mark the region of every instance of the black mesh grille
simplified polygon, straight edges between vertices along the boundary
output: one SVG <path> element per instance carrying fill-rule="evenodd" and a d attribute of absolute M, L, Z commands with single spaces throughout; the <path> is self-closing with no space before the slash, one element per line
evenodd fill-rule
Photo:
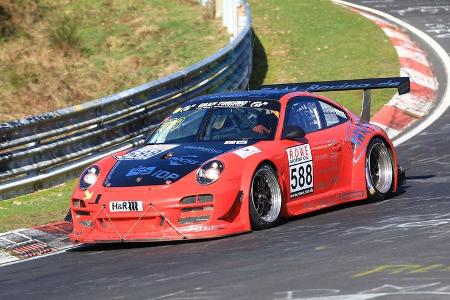
<path fill-rule="evenodd" d="M 198 202 L 202 203 L 209 202 L 213 202 L 213 195 L 209 194 L 205 194 L 207 195 L 199 195 L 198 198 Z"/>

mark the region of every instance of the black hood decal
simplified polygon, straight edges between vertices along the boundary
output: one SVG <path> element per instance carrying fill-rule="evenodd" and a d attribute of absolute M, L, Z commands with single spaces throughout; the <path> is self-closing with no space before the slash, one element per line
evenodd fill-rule
<path fill-rule="evenodd" d="M 169 184 L 175 182 L 199 167 L 205 162 L 221 154 L 253 144 L 258 141 L 218 141 L 216 142 L 198 142 L 178 144 L 169 144 L 147 145 L 130 151 L 126 154 L 122 156 L 116 157 L 117 161 L 110 171 L 104 183 L 108 187 L 122 187 L 139 186 L 160 185 Z"/>

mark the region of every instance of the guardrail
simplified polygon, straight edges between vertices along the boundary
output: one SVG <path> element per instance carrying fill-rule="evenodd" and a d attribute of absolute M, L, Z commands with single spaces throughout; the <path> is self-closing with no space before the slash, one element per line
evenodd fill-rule
<path fill-rule="evenodd" d="M 181 103 L 200 95 L 207 93 L 247 88 L 250 76 L 252 63 L 252 46 L 251 13 L 246 1 L 239 2 L 232 0 L 233 6 L 241 25 L 241 30 L 228 45 L 215 54 L 181 71 L 110 96 L 67 108 L 15 121 L 0 124 L 0 200 L 31 192 L 40 189 L 54 186 L 78 175 L 85 166 L 105 156 L 141 144 L 148 133 L 172 110 Z M 238 17 L 241 11 L 242 18 Z"/>

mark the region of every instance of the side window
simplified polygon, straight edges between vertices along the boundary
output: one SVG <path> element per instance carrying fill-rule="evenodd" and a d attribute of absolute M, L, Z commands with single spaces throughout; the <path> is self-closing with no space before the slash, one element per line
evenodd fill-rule
<path fill-rule="evenodd" d="M 314 131 L 319 130 L 325 127 L 321 121 L 320 114 L 318 106 L 318 102 L 316 99 L 307 97 L 300 97 L 290 101 L 287 107 L 285 125 L 293 125 L 302 127 L 306 133 Z"/>
<path fill-rule="evenodd" d="M 318 101 L 323 112 L 326 125 L 326 127 L 330 127 L 335 125 L 341 123 L 345 122 L 348 119 L 345 113 L 341 110 L 327 103 L 322 101 Z"/>

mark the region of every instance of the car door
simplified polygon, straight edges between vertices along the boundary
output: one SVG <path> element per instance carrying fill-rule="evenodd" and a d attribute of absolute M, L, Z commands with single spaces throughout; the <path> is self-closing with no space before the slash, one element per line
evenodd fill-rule
<path fill-rule="evenodd" d="M 316 161 L 322 160 L 321 167 L 317 175 L 320 179 L 317 183 L 316 188 L 321 193 L 329 192 L 334 190 L 341 177 L 342 166 L 345 140 L 349 125 L 349 121 L 346 115 L 343 111 L 327 102 L 317 99 L 319 114 L 322 120 L 322 129 L 312 132 L 309 136 L 310 142 L 317 151 Z"/>
<path fill-rule="evenodd" d="M 289 188 L 289 197 L 288 201 L 298 201 L 304 199 L 303 202 L 310 202 L 310 207 L 315 205 L 310 201 L 329 191 L 333 188 L 337 181 L 342 159 L 343 137 L 339 123 L 334 124 L 337 126 L 329 126 L 331 117 L 325 115 L 320 101 L 313 97 L 302 96 L 292 98 L 287 104 L 284 122 L 283 126 L 297 126 L 302 128 L 305 132 L 305 138 L 298 140 L 283 140 L 282 143 L 286 151 L 286 157 L 285 174 L 288 174 Z"/>

